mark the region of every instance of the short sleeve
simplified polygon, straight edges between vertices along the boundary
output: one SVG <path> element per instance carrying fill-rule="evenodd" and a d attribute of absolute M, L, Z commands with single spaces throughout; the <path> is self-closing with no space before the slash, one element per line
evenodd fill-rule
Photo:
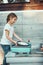
<path fill-rule="evenodd" d="M 7 24 L 4 29 L 4 30 L 8 30 L 9 32 L 10 28 L 10 25 Z"/>

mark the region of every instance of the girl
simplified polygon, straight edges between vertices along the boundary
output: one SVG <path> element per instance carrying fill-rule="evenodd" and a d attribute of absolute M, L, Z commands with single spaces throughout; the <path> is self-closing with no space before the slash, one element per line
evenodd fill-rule
<path fill-rule="evenodd" d="M 9 52 L 7 51 L 10 51 L 10 47 L 11 43 L 15 43 L 13 44 L 17 45 L 17 42 L 16 41 L 12 39 L 13 35 L 19 40 L 22 41 L 22 40 L 14 31 L 13 24 L 16 22 L 17 18 L 16 14 L 14 13 L 10 13 L 7 17 L 7 23 L 4 28 L 2 37 L 1 41 L 1 45 L 4 51 L 4 55 L 5 55 Z M 4 60 L 3 65 L 7 65 L 6 62 L 6 58 L 4 58 Z"/>

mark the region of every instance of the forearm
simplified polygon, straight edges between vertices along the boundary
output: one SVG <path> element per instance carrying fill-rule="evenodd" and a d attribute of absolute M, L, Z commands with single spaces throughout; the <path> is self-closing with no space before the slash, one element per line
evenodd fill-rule
<path fill-rule="evenodd" d="M 16 44 L 16 40 L 15 42 L 9 35 L 10 32 L 7 30 L 5 30 L 5 34 L 7 39 L 11 42 L 15 44 Z"/>
<path fill-rule="evenodd" d="M 19 40 L 23 40 L 16 34 L 13 35 Z"/>
<path fill-rule="evenodd" d="M 8 36 L 5 37 L 11 42 L 16 44 L 16 41 L 15 41 L 11 38 Z"/>

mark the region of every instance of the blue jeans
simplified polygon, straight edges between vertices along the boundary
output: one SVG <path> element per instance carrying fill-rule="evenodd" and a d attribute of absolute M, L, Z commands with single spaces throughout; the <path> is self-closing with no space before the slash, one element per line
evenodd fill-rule
<path fill-rule="evenodd" d="M 6 61 L 6 57 L 5 56 L 10 50 L 10 45 L 1 45 L 4 51 L 4 58 L 3 65 L 7 65 Z"/>

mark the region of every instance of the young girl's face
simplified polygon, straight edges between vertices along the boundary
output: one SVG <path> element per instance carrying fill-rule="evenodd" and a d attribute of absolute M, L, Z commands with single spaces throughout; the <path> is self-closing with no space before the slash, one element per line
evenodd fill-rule
<path fill-rule="evenodd" d="M 15 16 L 14 18 L 10 18 L 10 23 L 12 24 L 16 22 L 17 18 Z"/>

